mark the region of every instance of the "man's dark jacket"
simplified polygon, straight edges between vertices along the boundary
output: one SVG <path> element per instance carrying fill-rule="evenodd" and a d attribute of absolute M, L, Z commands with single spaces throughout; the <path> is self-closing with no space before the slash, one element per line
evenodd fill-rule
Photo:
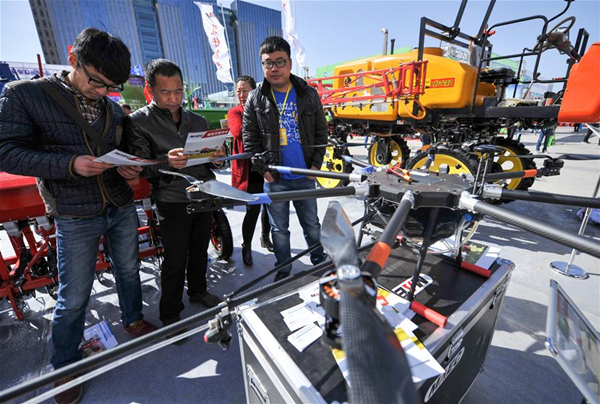
<path fill-rule="evenodd" d="M 133 191 L 122 176 L 118 174 L 116 168 L 106 170 L 100 175 L 89 177 L 79 176 L 73 172 L 73 162 L 78 155 L 101 155 L 100 150 L 95 150 L 95 145 L 84 135 L 83 131 L 52 98 L 44 92 L 39 84 L 41 80 L 48 80 L 74 107 L 79 108 L 76 96 L 61 85 L 55 75 L 38 80 L 13 82 L 6 85 L 0 97 L 0 170 L 13 174 L 36 177 L 39 191 L 45 203 L 48 214 L 59 216 L 85 217 L 101 214 L 109 201 L 116 206 L 123 206 L 133 201 Z M 92 125 L 103 137 L 110 147 L 115 148 L 122 133 L 124 114 L 120 106 L 105 97 L 105 109 Z"/>
<path fill-rule="evenodd" d="M 144 158 L 151 159 L 164 160 L 163 163 L 144 167 L 142 173 L 152 185 L 152 196 L 156 201 L 183 203 L 189 202 L 186 196 L 185 189 L 191 184 L 182 178 L 160 173 L 159 169 L 174 171 L 191 175 L 197 179 L 203 181 L 215 179 L 215 175 L 209 168 L 212 164 L 197 165 L 177 170 L 169 166 L 167 159 L 167 151 L 178 148 L 183 148 L 189 133 L 202 132 L 209 129 L 206 121 L 203 117 L 182 108 L 179 129 L 168 110 L 161 109 L 155 102 L 138 110 L 127 117 L 124 134 L 124 147 L 128 153 Z"/>
<path fill-rule="evenodd" d="M 250 93 L 244 108 L 243 131 L 244 151 L 254 153 L 270 151 L 270 164 L 279 165 L 281 161 L 279 138 L 279 111 L 271 93 L 271 84 L 266 80 Z M 327 144 L 328 130 L 323 108 L 316 90 L 308 85 L 305 81 L 291 74 L 290 79 L 297 93 L 298 125 L 303 153 L 307 168 L 315 167 L 320 170 L 326 148 L 310 146 Z M 278 173 L 272 173 L 275 179 L 279 179 Z"/>

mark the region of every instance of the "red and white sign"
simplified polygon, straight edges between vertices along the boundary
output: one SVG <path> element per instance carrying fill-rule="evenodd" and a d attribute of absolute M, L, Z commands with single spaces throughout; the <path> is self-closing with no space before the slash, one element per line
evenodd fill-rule
<path fill-rule="evenodd" d="M 224 28 L 213 13 L 213 5 L 199 2 L 194 2 L 199 8 L 202 16 L 203 26 L 212 50 L 214 53 L 212 58 L 214 63 L 217 68 L 217 79 L 224 83 L 234 83 L 231 74 L 231 61 L 230 54 L 224 33 Z"/>

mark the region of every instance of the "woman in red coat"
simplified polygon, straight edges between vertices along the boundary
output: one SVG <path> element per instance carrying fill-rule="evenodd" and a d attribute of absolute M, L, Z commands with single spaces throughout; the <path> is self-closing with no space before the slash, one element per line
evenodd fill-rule
<path fill-rule="evenodd" d="M 236 92 L 240 105 L 230 109 L 228 113 L 228 125 L 233 136 L 233 141 L 232 154 L 239 154 L 244 152 L 242 137 L 243 111 L 244 106 L 249 93 L 256 88 L 256 81 L 250 76 L 240 76 L 236 81 Z M 232 161 L 232 186 L 244 191 L 251 193 L 262 193 L 264 180 L 263 176 L 256 172 L 250 170 L 250 161 L 247 159 Z M 256 225 L 261 209 L 261 205 L 247 205 L 242 227 L 243 242 L 242 247 L 242 257 L 245 265 L 250 266 L 253 264 L 251 244 Z M 269 238 L 270 228 L 268 216 L 264 208 L 261 220 L 262 224 L 261 246 L 272 252 L 273 246 Z"/>

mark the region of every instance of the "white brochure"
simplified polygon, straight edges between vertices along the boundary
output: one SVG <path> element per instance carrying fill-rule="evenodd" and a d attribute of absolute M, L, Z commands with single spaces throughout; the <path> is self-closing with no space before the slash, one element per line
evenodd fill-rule
<path fill-rule="evenodd" d="M 227 138 L 232 136 L 229 129 L 216 129 L 203 132 L 195 132 L 189 133 L 185 144 L 183 154 L 189 156 L 189 159 L 186 166 L 190 166 L 207 163 L 213 160 L 214 153 L 221 148 Z"/>
<path fill-rule="evenodd" d="M 110 152 L 99 157 L 94 160 L 96 162 L 102 162 L 107 164 L 111 164 L 115 166 L 145 166 L 157 164 L 161 162 L 157 160 L 151 160 L 135 156 L 116 149 Z"/>

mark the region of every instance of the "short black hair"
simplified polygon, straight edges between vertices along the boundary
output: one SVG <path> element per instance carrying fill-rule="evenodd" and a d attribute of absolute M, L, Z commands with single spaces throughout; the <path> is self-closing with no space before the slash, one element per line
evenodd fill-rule
<path fill-rule="evenodd" d="M 128 109 L 130 111 L 132 110 L 131 106 L 128 104 L 123 104 L 120 106 L 124 109 Z"/>
<path fill-rule="evenodd" d="M 283 38 L 279 36 L 270 36 L 263 41 L 259 48 L 259 54 L 260 58 L 263 54 L 268 54 L 279 51 L 284 51 L 287 55 L 290 59 L 291 51 L 290 46 L 288 42 Z"/>
<path fill-rule="evenodd" d="M 183 77 L 182 72 L 178 65 L 171 61 L 166 59 L 159 58 L 152 60 L 146 64 L 145 69 L 145 80 L 153 89 L 156 83 L 156 76 L 161 75 L 167 77 L 172 77 L 178 74 L 183 84 Z"/>
<path fill-rule="evenodd" d="M 255 79 L 252 77 L 248 75 L 241 75 L 243 76 L 239 76 L 236 81 L 236 84 L 240 82 L 247 82 L 250 86 L 252 89 L 256 89 L 257 85 Z"/>
<path fill-rule="evenodd" d="M 131 55 L 126 45 L 118 38 L 95 28 L 85 28 L 76 38 L 71 50 L 80 64 L 93 66 L 100 73 L 113 82 L 119 84 L 125 83 L 129 79 L 131 67 Z"/>

